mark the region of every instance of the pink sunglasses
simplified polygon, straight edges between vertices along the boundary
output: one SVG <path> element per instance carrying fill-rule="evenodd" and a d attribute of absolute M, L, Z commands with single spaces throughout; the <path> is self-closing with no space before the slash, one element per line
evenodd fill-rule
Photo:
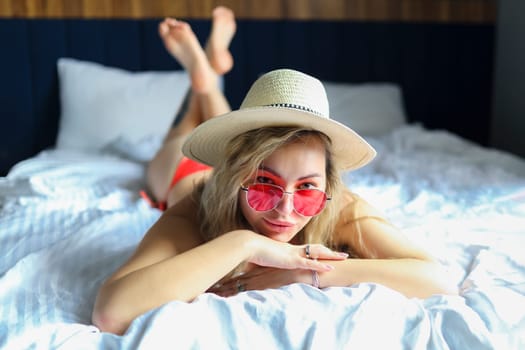
<path fill-rule="evenodd" d="M 314 216 L 318 214 L 324 209 L 327 200 L 330 200 L 326 193 L 318 189 L 299 189 L 292 192 L 286 192 L 282 187 L 270 184 L 257 183 L 246 186 L 241 186 L 241 188 L 246 194 L 247 201 L 250 207 L 257 211 L 270 211 L 277 207 L 285 194 L 289 194 L 293 196 L 293 203 L 295 211 L 299 214 L 305 216 Z"/>

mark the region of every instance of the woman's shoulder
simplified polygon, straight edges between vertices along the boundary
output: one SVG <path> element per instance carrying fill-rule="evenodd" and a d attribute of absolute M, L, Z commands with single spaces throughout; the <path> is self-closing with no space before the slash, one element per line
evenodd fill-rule
<path fill-rule="evenodd" d="M 341 208 L 339 218 L 332 238 L 335 249 L 348 253 L 350 257 L 356 258 L 359 257 L 371 256 L 370 252 L 365 248 L 363 240 L 370 223 L 377 220 L 383 223 L 388 223 L 383 213 L 372 205 L 366 200 L 355 192 L 345 191 L 342 197 Z"/>
<path fill-rule="evenodd" d="M 353 220 L 357 219 L 361 217 L 379 217 L 383 218 L 384 214 L 365 199 L 358 194 L 349 190 L 347 190 L 343 193 L 341 201 L 340 220 L 341 221 L 345 222 L 349 220 Z"/>
<path fill-rule="evenodd" d="M 167 209 L 162 215 L 176 217 L 182 217 L 196 225 L 200 221 L 198 216 L 200 205 L 200 198 L 193 196 L 193 194 L 190 194 L 180 200 L 172 206 Z"/>

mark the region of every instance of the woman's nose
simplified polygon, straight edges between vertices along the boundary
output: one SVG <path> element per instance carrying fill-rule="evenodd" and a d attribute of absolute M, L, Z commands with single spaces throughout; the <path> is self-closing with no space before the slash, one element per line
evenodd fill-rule
<path fill-rule="evenodd" d="M 285 192 L 284 191 L 283 196 L 275 209 L 279 212 L 283 214 L 289 214 L 294 210 L 293 197 L 294 193 L 292 192 Z"/>

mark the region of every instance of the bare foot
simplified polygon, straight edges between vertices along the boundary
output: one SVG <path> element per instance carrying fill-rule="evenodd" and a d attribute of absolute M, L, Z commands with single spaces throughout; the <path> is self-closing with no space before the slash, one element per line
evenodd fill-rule
<path fill-rule="evenodd" d="M 236 24 L 233 11 L 223 6 L 217 6 L 212 13 L 212 26 L 211 33 L 205 48 L 206 53 L 211 66 L 217 74 L 222 75 L 230 71 L 233 66 L 233 58 L 228 48 L 236 30 Z"/>
<path fill-rule="evenodd" d="M 184 68 L 190 76 L 192 85 L 192 90 L 197 93 L 206 93 L 210 88 L 215 87 L 217 79 L 216 75 L 209 63 L 205 53 L 202 48 L 197 38 L 188 23 L 170 18 L 167 18 L 159 24 L 159 34 L 167 50 Z"/>

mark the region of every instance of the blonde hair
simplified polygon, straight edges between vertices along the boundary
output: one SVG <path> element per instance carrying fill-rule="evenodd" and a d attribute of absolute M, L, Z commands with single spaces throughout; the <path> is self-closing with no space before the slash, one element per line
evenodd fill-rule
<path fill-rule="evenodd" d="M 238 195 L 241 183 L 259 169 L 264 160 L 280 147 L 294 142 L 305 141 L 310 137 L 316 138 L 322 142 L 326 151 L 326 192 L 331 199 L 321 213 L 311 219 L 298 235 L 299 240 L 304 243 L 319 243 L 332 246 L 332 236 L 339 217 L 340 207 L 340 198 L 344 188 L 338 168 L 331 154 L 331 142 L 327 136 L 315 130 L 299 127 L 268 127 L 249 131 L 234 138 L 227 146 L 224 160 L 217 165 L 208 181 L 197 187 L 194 194 L 199 198 L 200 206 L 199 214 L 202 235 L 205 240 L 210 240 L 232 230 L 243 228 L 250 228 L 241 212 L 238 201 Z"/>

